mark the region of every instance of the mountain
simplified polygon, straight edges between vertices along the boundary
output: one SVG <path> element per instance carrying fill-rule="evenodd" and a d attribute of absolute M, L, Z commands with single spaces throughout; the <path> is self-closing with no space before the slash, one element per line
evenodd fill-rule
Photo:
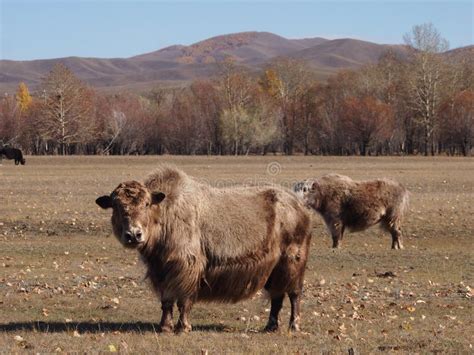
<path fill-rule="evenodd" d="M 239 65 L 244 66 L 256 72 L 270 61 L 280 57 L 289 57 L 296 58 L 309 62 L 321 80 L 343 68 L 356 68 L 369 63 L 374 63 L 384 51 L 391 49 L 403 56 L 406 51 L 403 45 L 386 45 L 351 39 L 341 39 L 329 40 L 322 38 L 289 39 L 267 32 L 243 32 L 213 37 L 190 45 L 175 45 L 152 52 L 128 58 L 113 58 L 109 59 L 95 58 L 70 57 L 53 59 L 25 61 L 0 60 L 0 92 L 11 92 L 16 90 L 19 82 L 23 81 L 34 91 L 55 64 L 60 62 L 69 67 L 80 79 L 101 90 L 120 90 L 124 89 L 145 90 L 159 85 L 176 86 L 184 85 L 197 78 L 209 78 L 219 72 L 219 62 L 229 58 Z M 472 46 L 467 49 L 452 50 L 450 55 L 457 58 L 463 55 L 472 55 Z"/>
<path fill-rule="evenodd" d="M 153 52 L 133 57 L 130 59 L 143 61 L 150 60 L 170 61 L 183 64 L 201 64 L 218 63 L 228 58 L 237 63 L 254 64 L 261 63 L 274 57 L 287 55 L 293 52 L 301 50 L 326 41 L 325 39 L 319 38 L 296 40 L 292 40 L 267 32 L 244 32 L 218 36 L 207 39 L 188 46 L 172 46 Z"/>

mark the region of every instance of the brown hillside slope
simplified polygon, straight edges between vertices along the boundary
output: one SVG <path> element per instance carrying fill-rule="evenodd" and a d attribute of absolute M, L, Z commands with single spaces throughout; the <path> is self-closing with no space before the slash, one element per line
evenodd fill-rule
<path fill-rule="evenodd" d="M 228 58 L 254 71 L 259 70 L 267 63 L 275 58 L 284 56 L 301 59 L 309 63 L 322 80 L 341 69 L 359 67 L 366 64 L 376 62 L 382 53 L 391 48 L 403 57 L 406 53 L 405 47 L 400 45 L 386 45 L 351 39 L 328 40 L 321 38 L 289 39 L 267 32 L 243 32 L 213 37 L 188 46 L 179 45 L 171 46 L 157 51 L 128 58 L 114 58 L 110 59 L 73 57 L 26 61 L 0 60 L 0 92 L 15 92 L 19 82 L 25 82 L 32 91 L 38 89 L 42 78 L 47 75 L 55 64 L 61 62 L 70 68 L 81 79 L 100 90 L 121 90 L 126 89 L 143 91 L 159 85 L 179 86 L 198 78 L 208 78 L 216 75 L 220 69 L 218 63 Z M 473 58 L 473 45 L 445 52 L 452 58 Z"/>

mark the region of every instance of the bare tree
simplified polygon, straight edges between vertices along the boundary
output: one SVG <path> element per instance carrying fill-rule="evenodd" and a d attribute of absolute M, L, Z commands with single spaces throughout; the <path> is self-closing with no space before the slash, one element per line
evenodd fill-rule
<path fill-rule="evenodd" d="M 108 154 L 113 145 L 121 133 L 125 126 L 126 122 L 126 117 L 124 113 L 120 111 L 112 110 L 111 119 L 108 121 L 109 125 L 108 124 L 109 141 L 107 145 L 103 150 L 103 154 Z"/>
<path fill-rule="evenodd" d="M 90 117 L 91 107 L 91 94 L 90 89 L 83 84 L 67 67 L 61 64 L 57 64 L 43 81 L 43 91 L 45 94 L 45 101 L 43 113 L 43 119 L 42 132 L 45 139 L 51 140 L 58 144 L 60 154 L 68 154 L 70 145 L 74 143 L 81 143 L 91 131 L 93 122 Z"/>
<path fill-rule="evenodd" d="M 270 107 L 263 104 L 247 109 L 242 107 L 232 110 L 223 110 L 221 117 L 221 121 L 222 136 L 223 140 L 231 146 L 234 154 L 248 154 L 251 149 L 259 148 L 263 148 L 278 137 L 279 133 L 279 127 L 274 117 L 273 113 Z"/>
<path fill-rule="evenodd" d="M 227 61 L 221 64 L 220 74 L 217 83 L 217 89 L 222 99 L 224 109 L 231 110 L 246 106 L 252 99 L 252 95 L 255 89 L 255 84 L 251 79 L 247 72 L 246 72 L 241 68 L 236 66 L 231 62 Z"/>
<path fill-rule="evenodd" d="M 447 50 L 449 46 L 447 40 L 443 39 L 435 27 L 431 23 L 414 26 L 411 32 L 404 36 L 405 42 L 411 50 L 411 69 L 408 77 L 411 102 L 410 102 L 414 115 L 415 122 L 422 128 L 424 137 L 424 151 L 425 155 L 434 154 L 434 134 L 437 127 L 437 111 L 442 100 L 443 82 L 444 78 L 445 64 L 439 54 Z"/>
<path fill-rule="evenodd" d="M 243 137 L 251 125 L 252 117 L 250 110 L 257 91 L 257 85 L 247 73 L 230 62 L 225 62 L 221 68 L 221 73 L 217 82 L 217 91 L 222 103 L 222 110 L 219 116 L 220 133 L 224 142 L 230 147 L 229 151 L 236 155 L 242 152 L 244 146 Z"/>

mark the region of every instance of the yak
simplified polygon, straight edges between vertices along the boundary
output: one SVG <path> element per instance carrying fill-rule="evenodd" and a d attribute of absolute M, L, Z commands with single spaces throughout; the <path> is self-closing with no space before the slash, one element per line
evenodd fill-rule
<path fill-rule="evenodd" d="M 8 159 L 10 160 L 14 159 L 15 165 L 20 165 L 18 164 L 24 165 L 26 162 L 20 149 L 8 147 L 2 147 L 4 148 L 0 148 L 0 161 L 1 159 L 2 154 L 3 155 Z"/>
<path fill-rule="evenodd" d="M 293 190 L 304 202 L 307 206 L 320 214 L 331 234 L 333 242 L 333 248 L 340 248 L 345 228 L 352 232 L 362 231 L 377 224 L 390 233 L 392 238 L 392 249 L 403 249 L 401 226 L 403 215 L 408 205 L 409 193 L 400 183 L 389 179 L 379 179 L 364 181 L 354 181 L 349 177 L 337 174 L 328 174 L 316 179 L 309 179 L 294 185 Z"/>
<path fill-rule="evenodd" d="M 111 222 L 114 234 L 123 246 L 137 250 L 147 269 L 147 275 L 154 290 L 161 300 L 162 317 L 158 328 L 163 332 L 186 332 L 192 329 L 188 315 L 194 303 L 202 301 L 235 302 L 249 298 L 264 288 L 271 300 L 271 310 L 265 331 L 277 331 L 279 326 L 278 316 L 285 296 L 289 296 L 291 307 L 290 330 L 299 331 L 300 307 L 305 267 L 307 260 L 311 236 L 310 214 L 298 198 L 289 190 L 277 186 L 217 188 L 191 177 L 175 167 L 161 166 L 142 182 L 130 181 L 120 183 L 111 194 L 98 197 L 96 202 L 102 209 L 112 208 Z M 175 302 L 180 313 L 176 326 L 172 325 L 172 313 Z"/>

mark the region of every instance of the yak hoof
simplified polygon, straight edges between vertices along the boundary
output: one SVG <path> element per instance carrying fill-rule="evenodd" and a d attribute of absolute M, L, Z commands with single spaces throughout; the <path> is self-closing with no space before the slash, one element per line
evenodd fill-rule
<path fill-rule="evenodd" d="M 158 332 L 163 333 L 169 333 L 173 332 L 173 325 L 169 324 L 164 324 L 166 325 L 160 325 L 158 331 Z"/>
<path fill-rule="evenodd" d="M 405 249 L 404 248 L 402 244 L 398 242 L 399 243 L 395 243 L 392 245 L 392 249 L 397 250 Z"/>
<path fill-rule="evenodd" d="M 272 323 L 268 323 L 264 329 L 265 332 L 277 332 L 279 328 L 278 324 Z"/>
<path fill-rule="evenodd" d="M 184 333 L 188 333 L 192 331 L 192 326 L 190 324 L 186 324 L 178 323 L 175 328 L 175 333 L 179 334 Z"/>
<path fill-rule="evenodd" d="M 290 324 L 289 331 L 292 332 L 299 332 L 300 330 L 300 328 L 299 324 L 295 323 L 291 323 L 293 324 Z"/>

